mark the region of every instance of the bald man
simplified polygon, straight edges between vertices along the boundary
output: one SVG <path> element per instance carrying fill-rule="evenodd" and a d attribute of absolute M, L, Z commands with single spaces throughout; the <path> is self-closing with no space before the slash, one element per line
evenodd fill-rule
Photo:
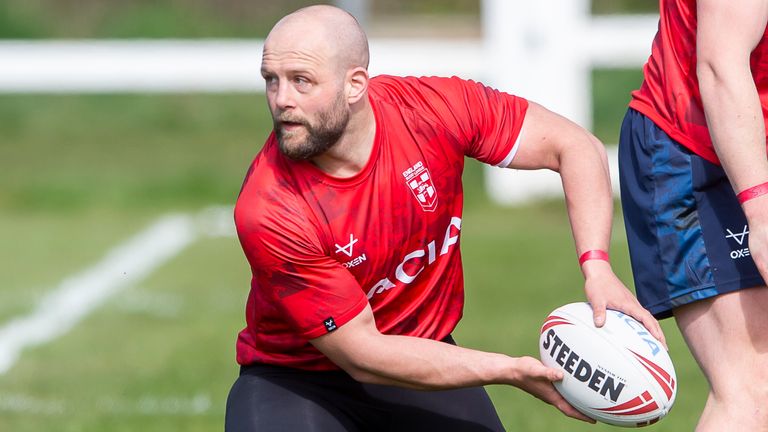
<path fill-rule="evenodd" d="M 237 340 L 237 358 L 242 370 L 227 399 L 226 429 L 230 431 L 278 430 L 293 431 L 412 431 L 439 430 L 495 431 L 504 429 L 482 385 L 505 384 L 520 388 L 574 418 L 591 422 L 559 396 L 552 383 L 563 375 L 534 359 L 479 351 L 457 346 L 450 336 L 463 314 L 463 282 L 459 243 L 462 221 L 462 173 L 465 156 L 499 167 L 519 169 L 551 169 L 561 173 L 576 247 L 585 279 L 586 298 L 593 304 L 596 326 L 604 323 L 606 306 L 623 311 L 641 320 L 660 340 L 664 339 L 658 324 L 613 273 L 607 256 L 612 220 L 612 195 L 603 145 L 584 129 L 530 101 L 460 78 L 369 77 L 367 37 L 351 15 L 331 6 L 312 6 L 288 15 L 276 24 L 265 41 L 261 70 L 275 128 L 248 171 L 234 212 L 239 238 L 252 270 L 251 289 L 246 308 L 246 325 Z"/>

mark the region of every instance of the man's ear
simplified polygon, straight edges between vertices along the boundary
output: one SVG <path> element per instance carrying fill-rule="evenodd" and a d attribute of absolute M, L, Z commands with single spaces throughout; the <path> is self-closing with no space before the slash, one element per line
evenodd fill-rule
<path fill-rule="evenodd" d="M 365 96 L 368 87 L 369 77 L 367 70 L 361 67 L 356 67 L 356 68 L 349 70 L 347 74 L 347 78 L 346 82 L 348 103 L 351 105 L 357 102 Z"/>

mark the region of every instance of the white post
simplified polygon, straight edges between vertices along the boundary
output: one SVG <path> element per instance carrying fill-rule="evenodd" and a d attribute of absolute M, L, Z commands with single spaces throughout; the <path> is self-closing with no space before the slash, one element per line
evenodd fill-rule
<path fill-rule="evenodd" d="M 482 0 L 482 10 L 484 41 L 488 83 L 501 90 L 516 94 L 543 105 L 588 129 L 592 129 L 591 69 L 594 65 L 613 67 L 639 67 L 647 58 L 659 15 L 596 17 L 590 16 L 590 0 Z M 542 196 L 557 196 L 562 194 L 559 175 L 548 171 L 522 172 L 489 167 L 485 169 L 486 186 L 491 199 L 500 204 L 512 204 Z"/>
<path fill-rule="evenodd" d="M 335 5 L 340 8 L 345 10 L 355 17 L 363 28 L 367 28 L 370 20 L 370 0 L 336 0 Z"/>
<path fill-rule="evenodd" d="M 585 21 L 589 14 L 589 0 L 549 0 L 537 1 L 515 0 L 484 0 L 482 12 L 485 47 L 490 84 L 498 89 L 525 97 L 567 117 L 587 128 L 591 128 L 591 103 L 589 83 L 589 62 L 579 54 L 583 51 L 579 45 L 585 31 Z M 559 178 L 555 173 L 538 172 L 534 181 L 528 181 L 530 174 L 488 167 L 485 171 L 487 190 L 493 200 L 503 204 L 511 204 L 526 199 L 535 193 L 537 189 L 548 192 L 559 188 Z"/>
<path fill-rule="evenodd" d="M 580 43 L 585 39 L 586 20 L 589 16 L 589 0 L 546 0 L 538 1 L 516 0 L 485 0 L 482 4 L 482 13 L 485 48 L 490 84 L 504 91 L 515 93 L 542 104 L 586 127 L 591 127 L 590 90 L 588 86 L 589 60 L 580 55 L 584 50 Z"/>

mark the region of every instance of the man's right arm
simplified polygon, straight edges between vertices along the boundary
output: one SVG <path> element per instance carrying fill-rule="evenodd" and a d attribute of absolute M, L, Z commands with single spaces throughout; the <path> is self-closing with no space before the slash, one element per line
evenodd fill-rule
<path fill-rule="evenodd" d="M 311 340 L 313 345 L 358 381 L 376 384 L 383 384 L 425 390 L 434 390 L 493 384 L 506 384 L 515 386 L 554 406 L 568 416 L 589 422 L 593 422 L 567 403 L 555 389 L 551 382 L 562 379 L 562 372 L 545 366 L 537 359 L 530 357 L 512 357 L 501 354 L 478 351 L 428 339 L 413 337 L 381 334 L 376 327 L 371 309 L 368 305 L 364 310 L 349 322 L 330 333 Z"/>
<path fill-rule="evenodd" d="M 718 0 L 698 0 L 697 5 L 697 73 L 703 105 L 714 147 L 736 193 L 768 181 L 768 160 L 766 156 L 765 122 L 759 98 L 750 67 L 750 54 L 763 36 L 768 22 L 768 0 L 736 0 L 725 2 Z M 750 226 L 750 251 L 764 279 L 768 280 L 768 195 L 744 203 L 743 207 Z"/>

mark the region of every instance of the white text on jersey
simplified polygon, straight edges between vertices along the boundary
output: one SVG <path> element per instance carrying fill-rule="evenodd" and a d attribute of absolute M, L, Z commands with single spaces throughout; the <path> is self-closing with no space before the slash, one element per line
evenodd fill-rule
<path fill-rule="evenodd" d="M 426 249 L 417 249 L 405 255 L 401 262 L 396 268 L 394 272 L 394 279 L 406 285 L 411 283 L 424 269 L 424 265 L 413 274 L 408 274 L 404 268 L 408 261 L 426 256 L 428 257 L 426 265 L 430 265 L 436 261 L 436 242 L 433 240 L 427 244 Z M 461 228 L 461 218 L 453 216 L 446 230 L 439 256 L 447 254 L 451 246 L 457 243 L 459 238 L 459 234 L 452 236 L 451 231 L 452 227 L 459 231 Z M 371 287 L 366 295 L 370 299 L 376 294 L 382 293 L 396 286 L 389 277 L 385 277 Z"/>
<path fill-rule="evenodd" d="M 351 268 L 356 266 L 362 263 L 362 262 L 366 261 L 367 257 L 364 253 L 350 261 L 343 263 L 342 264 L 343 267 L 347 268 Z"/>

